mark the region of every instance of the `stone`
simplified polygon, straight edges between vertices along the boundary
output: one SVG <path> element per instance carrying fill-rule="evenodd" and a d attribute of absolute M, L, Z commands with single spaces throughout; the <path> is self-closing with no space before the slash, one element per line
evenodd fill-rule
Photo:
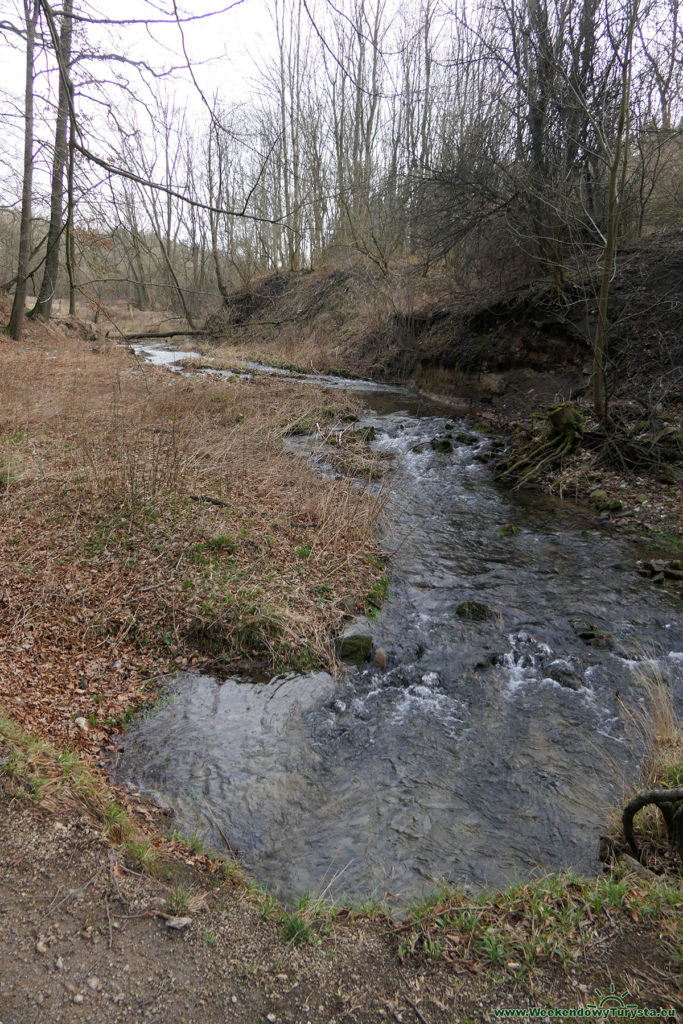
<path fill-rule="evenodd" d="M 169 917 L 166 921 L 166 927 L 175 930 L 182 930 L 188 927 L 192 924 L 192 919 L 189 917 Z"/>
<path fill-rule="evenodd" d="M 380 669 L 385 669 L 387 662 L 387 653 L 385 649 L 381 647 L 375 647 L 373 654 L 373 662 L 376 667 Z"/>
<path fill-rule="evenodd" d="M 84 716 L 78 716 L 74 721 L 78 729 L 85 733 L 89 731 L 88 723 Z"/>
<path fill-rule="evenodd" d="M 569 668 L 561 665 L 551 665 L 547 671 L 548 677 L 552 679 L 563 687 L 574 690 L 579 690 L 583 685 L 581 678 Z"/>
<path fill-rule="evenodd" d="M 372 637 L 368 634 L 352 634 L 341 638 L 339 650 L 341 659 L 348 662 L 359 665 L 369 660 L 371 656 L 373 643 Z"/>
<path fill-rule="evenodd" d="M 431 447 L 435 452 L 444 453 L 451 453 L 453 449 L 452 443 L 449 439 L 443 438 L 433 438 L 430 442 Z"/>
<path fill-rule="evenodd" d="M 589 501 L 591 505 L 600 511 L 611 512 L 621 511 L 622 505 L 619 500 L 610 498 L 605 490 L 597 488 L 589 493 Z"/>

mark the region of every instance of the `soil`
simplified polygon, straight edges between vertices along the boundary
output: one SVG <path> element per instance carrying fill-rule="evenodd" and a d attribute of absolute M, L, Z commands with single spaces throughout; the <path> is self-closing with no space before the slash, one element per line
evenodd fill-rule
<path fill-rule="evenodd" d="M 494 1009 L 531 1005 L 573 1007 L 595 1000 L 595 992 L 626 991 L 640 1007 L 683 1009 L 674 967 L 661 942 L 659 924 L 613 910 L 589 951 L 564 965 L 555 958 L 539 959 L 538 967 L 523 982 L 514 980 L 515 963 L 494 969 L 476 951 L 462 959 L 432 960 L 420 954 L 398 956 L 402 927 L 383 917 L 349 913 L 313 924 L 310 940 L 297 945 L 283 939 L 276 910 L 270 909 L 239 882 L 223 878 L 219 865 L 187 850 L 160 858 L 156 878 L 135 869 L 89 816 L 66 804 L 36 802 L 9 776 L 0 777 L 0 1019 L 5 1024 L 120 1024 L 141 1021 L 193 1024 L 308 1022 L 319 1024 L 378 1022 L 446 1024 L 492 1020 Z M 0 763 L 8 755 L 0 746 Z"/>

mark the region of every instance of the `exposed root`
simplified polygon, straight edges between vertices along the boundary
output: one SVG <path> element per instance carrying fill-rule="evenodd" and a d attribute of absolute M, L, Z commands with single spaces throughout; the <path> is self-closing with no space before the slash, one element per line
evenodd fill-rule
<path fill-rule="evenodd" d="M 516 487 L 522 487 L 538 477 L 544 471 L 559 464 L 575 450 L 583 434 L 583 414 L 573 407 L 563 404 L 549 411 L 546 416 L 549 426 L 548 432 L 540 439 L 536 436 L 506 459 L 500 461 L 495 472 L 499 478 L 512 483 Z"/>
<path fill-rule="evenodd" d="M 671 846 L 676 848 L 683 863 L 683 786 L 672 789 L 658 789 L 639 794 L 627 804 L 623 812 L 622 819 L 625 837 L 635 857 L 640 863 L 644 863 L 643 856 L 636 842 L 633 829 L 633 821 L 635 814 L 647 805 L 656 805 L 664 816 Z"/>

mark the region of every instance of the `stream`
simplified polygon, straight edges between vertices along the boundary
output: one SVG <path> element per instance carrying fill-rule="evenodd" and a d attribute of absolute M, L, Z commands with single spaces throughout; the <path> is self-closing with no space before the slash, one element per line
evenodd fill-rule
<path fill-rule="evenodd" d="M 174 809 L 174 826 L 220 850 L 225 848 L 216 821 L 255 878 L 286 901 L 307 893 L 361 900 L 388 897 L 404 903 L 443 882 L 496 885 L 535 872 L 571 867 L 583 873 L 596 871 L 599 836 L 610 810 L 637 775 L 643 742 L 625 730 L 622 709 L 644 705 L 646 679 L 666 679 L 680 707 L 683 696 L 683 614 L 634 570 L 635 552 L 627 540 L 606 534 L 595 515 L 539 496 L 514 494 L 497 485 L 483 457 L 491 443 L 440 405 L 401 388 L 316 376 L 314 382 L 361 395 L 366 411 L 360 424 L 376 428 L 374 447 L 395 457 L 382 485 L 390 500 L 382 542 L 388 558 L 390 596 L 377 619 L 353 622 L 350 631 L 368 633 L 387 655 L 383 669 L 367 663 L 336 678 L 324 673 L 279 677 L 265 684 L 186 673 L 176 677 L 154 712 L 131 723 L 116 769 L 116 779 Z M 183 355 L 158 346 L 136 346 L 138 353 L 168 365 Z M 489 614 L 482 619 L 462 617 L 462 602 L 481 602 Z M 453 452 L 434 452 L 429 441 L 449 435 Z M 309 441 L 296 439 L 302 457 L 314 458 Z"/>

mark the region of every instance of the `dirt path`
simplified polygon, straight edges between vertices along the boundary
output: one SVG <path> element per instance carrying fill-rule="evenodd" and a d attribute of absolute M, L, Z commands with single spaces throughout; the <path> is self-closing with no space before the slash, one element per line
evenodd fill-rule
<path fill-rule="evenodd" d="M 0 1015 L 1 1024 L 57 1024 L 155 1021 L 212 1024 L 227 1022 L 419 1020 L 409 1004 L 422 1005 L 429 1022 L 457 1020 L 454 979 L 448 972 L 400 967 L 391 929 L 367 920 L 341 922 L 303 946 L 284 943 L 276 921 L 240 884 L 178 859 L 162 868 L 163 880 L 131 870 L 121 852 L 108 844 L 92 821 L 71 811 L 49 812 L 12 793 L 6 782 L 0 797 L 2 819 L 0 825 Z M 170 927 L 178 918 L 190 921 L 184 928 Z"/>

